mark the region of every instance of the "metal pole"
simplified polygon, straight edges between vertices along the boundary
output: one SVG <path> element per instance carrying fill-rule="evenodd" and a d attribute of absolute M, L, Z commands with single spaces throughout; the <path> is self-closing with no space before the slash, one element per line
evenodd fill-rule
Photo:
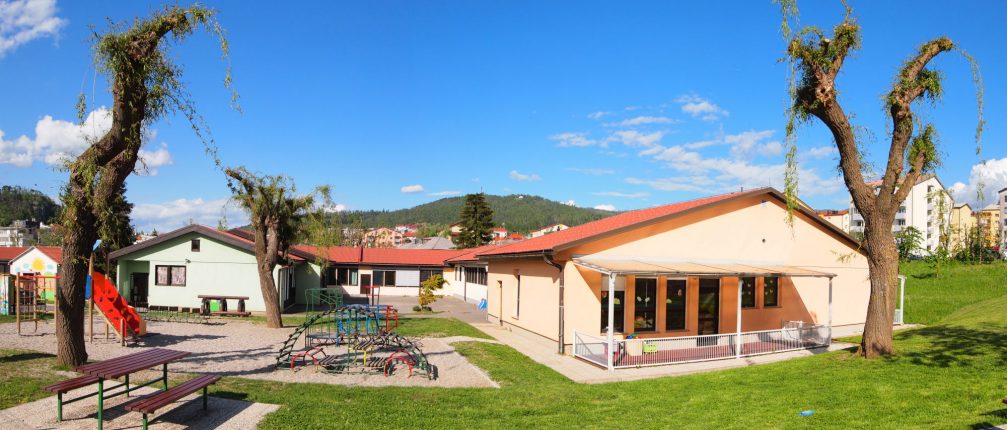
<path fill-rule="evenodd" d="M 832 341 L 833 310 L 833 278 L 829 276 L 828 299 L 828 336 L 827 345 L 831 345 Z"/>
<path fill-rule="evenodd" d="M 738 280 L 737 306 L 736 329 L 736 333 L 735 352 L 736 358 L 741 358 L 742 338 L 741 334 L 742 326 L 742 291 L 743 279 L 739 277 Z"/>
<path fill-rule="evenodd" d="M 608 346 L 607 353 L 607 367 L 610 372 L 614 372 L 613 354 L 614 342 L 614 298 L 615 286 L 616 284 L 615 273 L 608 273 L 609 280 L 608 285 L 608 313 L 607 342 Z"/>
<path fill-rule="evenodd" d="M 902 275 L 899 275 L 900 287 L 900 296 L 899 303 L 900 319 L 899 324 L 905 324 L 904 295 L 904 289 L 906 277 Z"/>
<path fill-rule="evenodd" d="M 93 342 L 93 315 L 94 303 L 95 281 L 93 274 L 93 251 L 89 258 L 88 270 L 88 274 L 87 276 L 91 278 L 91 292 L 89 300 L 89 310 L 88 314 L 89 324 L 89 329 L 88 334 L 90 343 Z"/>

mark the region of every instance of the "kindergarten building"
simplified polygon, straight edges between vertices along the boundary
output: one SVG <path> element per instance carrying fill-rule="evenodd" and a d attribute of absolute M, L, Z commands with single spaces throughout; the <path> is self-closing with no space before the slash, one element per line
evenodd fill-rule
<path fill-rule="evenodd" d="M 777 345 L 786 343 L 794 349 L 831 343 L 831 327 L 863 324 L 870 292 L 867 261 L 855 239 L 802 204 L 793 211 L 793 224 L 789 226 L 785 197 L 773 188 L 762 188 L 633 211 L 519 242 L 487 249 L 476 255 L 488 267 L 488 318 L 494 323 L 531 333 L 556 343 L 558 349 L 609 368 L 716 358 L 696 354 L 721 354 L 722 358 L 777 351 Z M 620 340 L 632 335 L 642 340 Z"/>

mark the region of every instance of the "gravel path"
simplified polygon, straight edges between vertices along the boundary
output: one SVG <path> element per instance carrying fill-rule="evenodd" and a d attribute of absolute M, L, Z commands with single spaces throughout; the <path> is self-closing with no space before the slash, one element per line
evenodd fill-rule
<path fill-rule="evenodd" d="M 225 323 L 197 324 L 158 322 L 148 322 L 148 334 L 137 343 L 122 347 L 117 341 L 104 339 L 104 327 L 96 323 L 96 339 L 87 345 L 90 360 L 101 360 L 137 352 L 145 348 L 162 347 L 192 352 L 192 356 L 168 366 L 171 372 L 213 373 L 222 375 L 287 382 L 304 382 L 359 386 L 499 387 L 487 374 L 456 352 L 448 343 L 467 340 L 480 341 L 484 340 L 459 336 L 448 339 L 426 338 L 420 340 L 428 360 L 438 368 L 438 379 L 430 380 L 425 377 L 408 377 L 408 372 L 397 372 L 388 378 L 381 375 L 363 375 L 323 374 L 310 365 L 297 371 L 274 370 L 276 351 L 295 328 L 270 329 L 258 324 L 239 321 L 229 321 Z M 23 326 L 25 335 L 17 336 L 15 324 L 0 324 L 0 347 L 22 349 L 53 353 L 57 352 L 53 324 L 40 324 L 36 334 L 29 325 Z"/>

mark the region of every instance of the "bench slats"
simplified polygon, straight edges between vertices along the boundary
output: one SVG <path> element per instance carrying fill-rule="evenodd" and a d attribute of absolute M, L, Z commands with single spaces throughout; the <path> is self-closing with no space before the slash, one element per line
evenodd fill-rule
<path fill-rule="evenodd" d="M 74 389 L 97 383 L 99 377 L 86 375 L 67 380 L 44 387 L 44 390 L 55 393 L 64 393 Z"/>
<path fill-rule="evenodd" d="M 220 375 L 201 375 L 167 390 L 137 400 L 126 405 L 125 410 L 147 414 L 152 413 L 158 409 L 214 383 L 220 379 Z"/>

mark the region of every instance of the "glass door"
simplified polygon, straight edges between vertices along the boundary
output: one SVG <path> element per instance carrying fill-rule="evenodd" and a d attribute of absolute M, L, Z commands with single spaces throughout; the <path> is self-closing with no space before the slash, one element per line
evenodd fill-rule
<path fill-rule="evenodd" d="M 698 335 L 704 335 L 717 334 L 719 330 L 719 306 L 720 280 L 716 278 L 700 279 L 699 291 L 698 318 Z"/>

